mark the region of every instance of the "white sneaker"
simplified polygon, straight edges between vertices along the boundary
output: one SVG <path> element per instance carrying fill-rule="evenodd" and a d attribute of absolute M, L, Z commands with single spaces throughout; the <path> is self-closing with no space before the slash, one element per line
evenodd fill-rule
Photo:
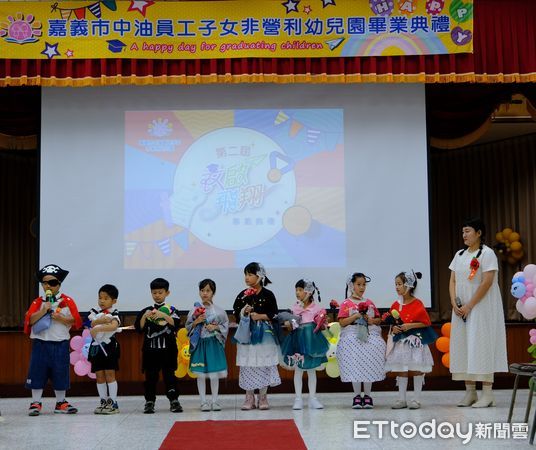
<path fill-rule="evenodd" d="M 201 411 L 206 412 L 211 411 L 211 406 L 209 402 L 205 402 L 201 404 Z"/>
<path fill-rule="evenodd" d="M 421 407 L 421 403 L 419 401 L 415 400 L 410 400 L 408 404 L 408 408 L 411 409 L 420 409 Z"/>
<path fill-rule="evenodd" d="M 301 397 L 296 397 L 293 406 L 292 410 L 302 410 L 303 408 L 303 401 Z"/>
<path fill-rule="evenodd" d="M 212 405 L 212 411 L 221 411 L 221 407 L 219 403 L 215 402 L 213 402 Z"/>
<path fill-rule="evenodd" d="M 318 400 L 316 397 L 313 397 L 309 399 L 309 409 L 323 409 L 324 407 Z"/>

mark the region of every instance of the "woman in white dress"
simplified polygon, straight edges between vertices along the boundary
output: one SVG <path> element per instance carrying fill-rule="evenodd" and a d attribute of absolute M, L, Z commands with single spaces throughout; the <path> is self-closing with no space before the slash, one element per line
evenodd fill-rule
<path fill-rule="evenodd" d="M 492 386 L 495 372 L 507 372 L 506 337 L 503 307 L 498 282 L 498 263 L 496 255 L 492 249 L 483 244 L 485 226 L 481 219 L 476 218 L 465 221 L 462 227 L 462 235 L 466 248 L 456 253 L 449 267 L 451 274 L 449 288 L 450 298 L 453 310 L 450 343 L 450 370 L 453 380 L 465 380 L 466 394 L 457 405 L 461 407 L 471 406 L 475 408 L 494 406 L 495 400 L 492 391 Z M 476 381 L 482 382 L 482 396 L 478 399 L 476 389 Z"/>

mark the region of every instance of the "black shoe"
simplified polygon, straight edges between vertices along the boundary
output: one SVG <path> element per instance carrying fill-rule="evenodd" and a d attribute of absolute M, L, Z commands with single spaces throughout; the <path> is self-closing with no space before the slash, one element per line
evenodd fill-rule
<path fill-rule="evenodd" d="M 172 400 L 170 403 L 170 410 L 171 412 L 178 413 L 183 412 L 183 409 L 179 401 L 180 400 Z"/>
<path fill-rule="evenodd" d="M 155 402 L 153 401 L 146 401 L 143 413 L 146 414 L 154 414 L 155 412 Z"/>

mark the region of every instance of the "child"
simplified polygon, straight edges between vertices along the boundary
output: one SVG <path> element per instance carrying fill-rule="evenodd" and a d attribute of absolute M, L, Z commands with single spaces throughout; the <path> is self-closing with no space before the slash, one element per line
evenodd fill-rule
<path fill-rule="evenodd" d="M 399 273 L 395 278 L 395 285 L 399 300 L 394 302 L 391 307 L 391 311 L 396 310 L 400 319 L 392 328 L 394 346 L 387 356 L 385 370 L 393 372 L 396 377 L 399 391 L 399 398 L 391 408 L 398 409 L 409 407 L 409 409 L 417 409 L 421 408 L 420 395 L 424 381 L 424 373 L 431 372 L 433 364 L 433 359 L 428 344 L 434 341 L 437 336 L 431 327 L 431 322 L 422 302 L 413 295 L 417 285 L 417 280 L 423 276 L 420 272 L 407 271 Z M 413 375 L 414 397 L 410 402 L 406 402 L 406 394 L 409 374 Z"/>
<path fill-rule="evenodd" d="M 279 360 L 279 348 L 275 337 L 272 323 L 278 312 L 278 308 L 275 295 L 264 286 L 272 282 L 267 278 L 265 268 L 259 263 L 253 262 L 244 267 L 245 281 L 248 288 L 240 292 L 235 300 L 233 307 L 235 318 L 252 328 L 251 343 L 238 343 L 236 365 L 240 367 L 239 378 L 239 386 L 246 391 L 246 398 L 241 410 L 250 410 L 256 407 L 255 403 L 254 390 L 259 388 L 259 394 L 257 407 L 261 410 L 269 409 L 267 394 L 268 386 L 275 386 L 281 383 L 277 367 Z"/>
<path fill-rule="evenodd" d="M 178 399 L 177 382 L 175 374 L 177 367 L 178 350 L 176 339 L 176 333 L 180 324 L 180 320 L 174 307 L 166 304 L 165 300 L 170 294 L 168 281 L 162 278 L 156 278 L 150 284 L 151 294 L 155 304 L 142 309 L 135 320 L 135 329 L 144 334 L 144 340 L 142 350 L 142 370 L 145 374 L 144 391 L 145 400 L 144 413 L 151 414 L 155 413 L 156 388 L 160 371 L 164 380 L 166 395 L 170 402 L 170 411 L 176 413 L 183 412 L 182 407 Z"/>
<path fill-rule="evenodd" d="M 385 355 L 386 345 L 381 335 L 381 318 L 378 310 L 372 300 L 363 298 L 367 283 L 372 280 L 361 272 L 354 273 L 348 278 L 345 295 L 346 299 L 340 306 L 338 319 L 342 328 L 336 352 L 341 375 L 341 382 L 352 382 L 354 393 L 352 409 L 372 409 L 374 405 L 371 396 L 372 383 L 385 379 Z M 361 393 L 361 381 L 363 385 L 363 397 Z"/>
<path fill-rule="evenodd" d="M 309 394 L 309 409 L 322 409 L 323 405 L 316 399 L 316 387 L 317 381 L 316 368 L 327 362 L 326 354 L 330 345 L 324 336 L 316 326 L 315 318 L 324 311 L 315 301 L 314 296 L 315 291 L 318 292 L 318 299 L 320 303 L 320 294 L 313 281 L 301 279 L 295 285 L 297 302 L 292 306 L 292 313 L 301 318 L 299 327 L 293 330 L 284 340 L 281 348 L 285 366 L 295 371 L 294 376 L 294 384 L 296 396 L 293 407 L 294 411 L 303 409 L 302 390 L 302 384 L 303 372 L 307 370 Z M 292 328 L 291 324 L 286 325 Z"/>
<path fill-rule="evenodd" d="M 120 353 L 119 344 L 115 338 L 115 334 L 120 324 L 119 313 L 114 306 L 118 298 L 118 290 L 114 285 L 106 284 L 99 289 L 98 296 L 98 309 L 91 309 L 88 318 L 91 322 L 91 334 L 93 338 L 87 359 L 91 362 L 91 371 L 96 374 L 97 388 L 100 399 L 100 405 L 94 410 L 94 414 L 114 414 L 119 412 L 117 401 L 117 392 L 118 388 L 115 375 L 115 371 L 119 369 L 118 362 Z"/>
<path fill-rule="evenodd" d="M 213 297 L 216 291 L 216 283 L 210 279 L 204 279 L 199 284 L 199 294 L 204 308 L 204 312 L 196 316 L 197 307 L 193 309 L 188 315 L 186 327 L 190 335 L 194 332 L 197 327 L 201 328 L 200 338 L 194 348 L 190 342 L 190 371 L 197 373 L 197 384 L 201 402 L 201 411 L 220 411 L 221 407 L 218 402 L 219 378 L 227 377 L 227 364 L 225 354 L 225 342 L 227 337 L 229 320 L 227 314 L 224 310 L 213 303 Z M 212 399 L 211 405 L 206 399 L 206 377 L 210 379 Z"/>
<path fill-rule="evenodd" d="M 66 390 L 70 387 L 69 372 L 70 363 L 69 352 L 70 329 L 74 326 L 75 330 L 81 327 L 82 321 L 75 303 L 73 299 L 60 292 L 61 284 L 69 272 L 52 263 L 44 267 L 37 272 L 37 277 L 45 293 L 45 297 L 40 297 L 33 301 L 25 315 L 24 330 L 33 341 L 30 364 L 26 387 L 32 390 L 32 402 L 29 409 L 29 416 L 38 416 L 42 408 L 42 394 L 48 378 L 51 379 L 56 397 L 56 404 L 54 413 L 71 414 L 77 413 L 77 409 L 67 402 L 65 398 Z"/>

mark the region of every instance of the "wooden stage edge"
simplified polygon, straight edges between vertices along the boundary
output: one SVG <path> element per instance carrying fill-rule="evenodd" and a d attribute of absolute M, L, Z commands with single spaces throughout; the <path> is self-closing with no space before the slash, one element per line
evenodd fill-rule
<path fill-rule="evenodd" d="M 27 373 L 31 349 L 31 341 L 22 331 L 0 331 L 0 397 L 29 397 L 29 392 L 24 386 Z M 144 378 L 140 368 L 142 335 L 131 331 L 121 333 L 118 337 L 121 347 L 120 369 L 117 373 L 120 395 L 142 395 Z M 529 335 L 529 330 L 535 326 L 531 323 L 507 323 L 507 347 L 509 364 L 516 362 L 530 362 L 531 358 L 527 352 Z M 432 344 L 431 348 L 434 359 L 434 369 L 425 379 L 425 390 L 464 390 L 463 382 L 452 382 L 448 369 L 441 364 L 441 353 Z M 238 369 L 234 363 L 236 356 L 236 348 L 229 337 L 226 344 L 226 354 L 229 367 L 228 378 L 220 381 L 220 394 L 243 393 L 238 384 Z M 71 387 L 68 396 L 96 396 L 95 380 L 75 375 L 71 368 Z M 318 393 L 351 392 L 351 383 L 341 383 L 340 378 L 329 378 L 324 371 L 318 373 Z M 293 373 L 280 368 L 282 384 L 269 390 L 273 393 L 293 393 Z M 197 395 L 196 380 L 186 377 L 179 379 L 179 390 L 182 395 Z M 509 389 L 513 387 L 514 377 L 507 373 L 500 373 L 495 375 L 494 389 Z M 373 391 L 396 391 L 395 379 L 390 376 L 383 381 L 374 383 Z M 528 385 L 528 377 L 521 377 L 520 386 L 525 389 Z M 45 390 L 45 396 L 53 396 L 52 388 L 48 386 Z M 441 324 L 434 325 L 439 335 Z M 159 386 L 159 393 L 163 393 L 163 386 Z M 305 391 L 308 383 L 304 382 Z"/>

